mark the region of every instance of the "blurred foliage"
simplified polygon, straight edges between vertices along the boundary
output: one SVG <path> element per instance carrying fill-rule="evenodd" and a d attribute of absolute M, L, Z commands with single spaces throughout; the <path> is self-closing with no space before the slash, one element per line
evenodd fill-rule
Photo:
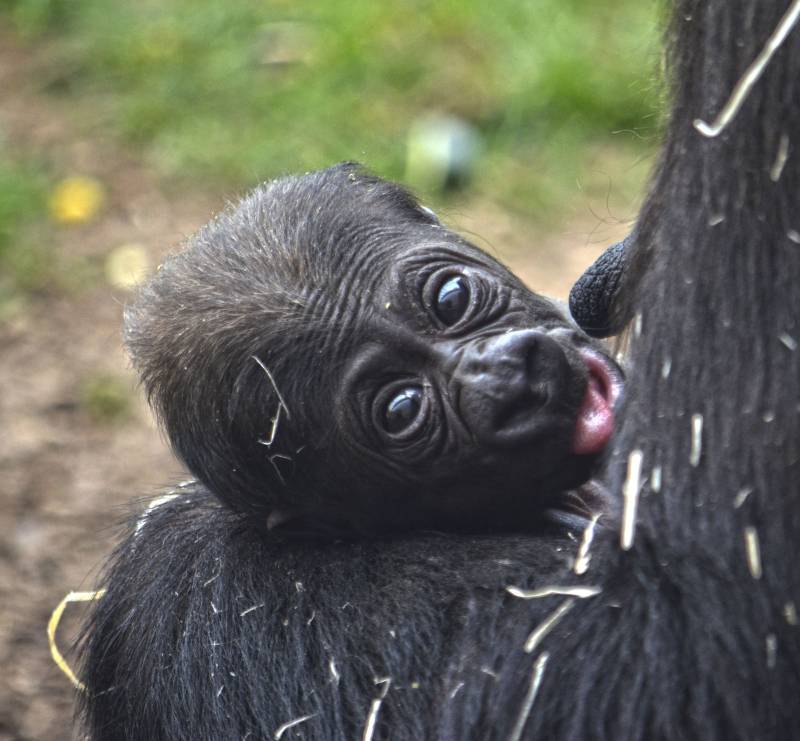
<path fill-rule="evenodd" d="M 57 183 L 50 197 L 49 202 L 50 215 L 56 222 L 67 225 L 71 224 L 76 225 L 92 221 L 96 217 L 102 206 L 105 197 L 102 185 L 96 179 L 85 176 L 70 176 Z"/>
<path fill-rule="evenodd" d="M 110 375 L 99 375 L 86 378 L 80 391 L 80 400 L 81 406 L 93 421 L 100 424 L 114 424 L 127 420 L 132 413 L 134 393 L 128 381 Z"/>
<path fill-rule="evenodd" d="M 112 130 L 141 146 L 164 173 L 246 185 L 283 172 L 314 169 L 340 160 L 358 159 L 384 176 L 403 178 L 407 132 L 417 118 L 433 111 L 458 116 L 475 127 L 484 142 L 474 187 L 510 206 L 542 215 L 575 195 L 577 177 L 586 180 L 587 162 L 607 158 L 610 134 L 623 131 L 612 148 L 625 165 L 649 151 L 646 141 L 657 127 L 657 0 L 494 0 L 408 0 L 396 3 L 326 0 L 141 0 L 6 0 L 6 13 L 20 34 L 54 45 L 49 90 L 72 97 L 86 126 Z M 609 185 L 605 176 L 596 179 L 598 189 Z"/>
<path fill-rule="evenodd" d="M 132 290 L 149 276 L 150 270 L 150 264 L 146 247 L 135 242 L 118 246 L 108 253 L 105 261 L 104 270 L 106 280 L 110 285 L 123 289 Z"/>
<path fill-rule="evenodd" d="M 119 137 L 170 178 L 214 190 L 243 187 L 282 173 L 310 170 L 343 160 L 359 160 L 383 176 L 410 182 L 440 206 L 443 194 L 417 173 L 431 170 L 430 165 L 406 167 L 409 140 L 419 153 L 440 147 L 442 142 L 413 141 L 426 120 L 445 120 L 476 134 L 474 152 L 463 164 L 468 192 L 543 220 L 560 218 L 573 204 L 613 193 L 627 203 L 639 192 L 647 168 L 633 166 L 652 152 L 659 121 L 658 0 L 410 0 L 382 4 L 369 0 L 136 0 L 3 0 L 0 20 L 38 50 L 36 73 L 40 92 L 69 100 L 70 132 L 85 139 Z M 14 149 L 13 159 L 0 145 L 0 309 L 28 293 L 68 284 L 63 275 L 97 276 L 97 265 L 61 267 L 52 245 L 54 229 L 92 221 L 103 204 L 104 192 L 98 181 L 73 176 L 57 181 L 52 173 L 64 167 Z"/>
<path fill-rule="evenodd" d="M 42 214 L 43 210 L 44 179 L 33 166 L 12 161 L 0 148 L 0 260 L 7 253 L 14 239 L 16 232 L 23 220 Z"/>
<path fill-rule="evenodd" d="M 87 259 L 62 254 L 54 248 L 53 230 L 48 216 L 54 221 L 65 224 L 81 223 L 91 217 L 101 201 L 97 201 L 100 185 L 95 180 L 81 177 L 67 178 L 54 184 L 45 166 L 37 160 L 12 157 L 0 146 L 0 322 L 24 309 L 26 297 L 36 294 L 50 294 L 57 292 L 80 291 L 98 279 L 100 268 Z"/>
<path fill-rule="evenodd" d="M 29 163 L 14 161 L 0 147 L 0 316 L 10 300 L 19 293 L 37 290 L 43 287 L 50 270 L 50 251 L 33 237 L 32 231 L 45 214 L 45 195 L 46 181 L 39 168 Z"/>

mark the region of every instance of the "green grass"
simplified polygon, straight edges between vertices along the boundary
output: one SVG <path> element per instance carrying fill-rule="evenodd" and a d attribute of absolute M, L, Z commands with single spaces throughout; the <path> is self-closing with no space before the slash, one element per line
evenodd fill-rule
<path fill-rule="evenodd" d="M 45 193 L 46 181 L 40 169 L 29 163 L 13 160 L 0 147 L 0 316 L 7 308 L 8 302 L 17 295 L 41 289 L 47 281 L 51 263 L 49 250 L 34 237 L 35 226 L 45 218 Z"/>
<path fill-rule="evenodd" d="M 117 377 L 101 374 L 84 379 L 80 391 L 80 405 L 92 421 L 99 424 L 111 425 L 126 421 L 132 413 L 134 394 L 129 382 Z"/>
<path fill-rule="evenodd" d="M 656 0 L 494 0 L 409 0 L 400 3 L 342 0 L 136 0 L 7 0 L 7 14 L 22 35 L 53 45 L 52 91 L 75 99 L 75 114 L 86 128 L 111 131 L 137 146 L 166 174 L 217 183 L 249 184 L 283 172 L 312 169 L 345 159 L 358 159 L 386 177 L 404 177 L 407 134 L 413 121 L 431 110 L 455 114 L 475 126 L 484 144 L 473 187 L 508 206 L 543 216 L 576 195 L 576 178 L 595 185 L 586 162 L 611 145 L 623 162 L 633 162 L 652 146 L 629 133 L 611 137 L 614 131 L 643 132 L 646 138 L 656 131 L 660 92 L 654 80 L 658 53 Z M 607 188 L 607 176 L 601 175 L 595 187 Z"/>
<path fill-rule="evenodd" d="M 9 155 L 7 150 L 0 146 L 0 323 L 25 308 L 27 299 L 39 295 L 81 291 L 98 280 L 103 268 L 89 260 L 64 253 L 53 247 L 56 241 L 48 202 L 52 194 L 53 178 L 46 165 L 37 159 Z"/>
<path fill-rule="evenodd" d="M 45 93 L 69 100 L 70 130 L 82 137 L 120 138 L 168 178 L 213 190 L 238 189 L 285 172 L 300 172 L 355 158 L 386 177 L 408 180 L 439 206 L 447 196 L 406 169 L 407 143 L 415 121 L 435 112 L 458 116 L 477 131 L 482 145 L 467 192 L 544 220 L 558 221 L 573 203 L 605 198 L 608 189 L 625 202 L 636 195 L 647 170 L 633 164 L 652 151 L 659 112 L 657 0 L 446 0 L 393 3 L 370 0 L 136 0 L 5 0 L 0 15 L 27 43 L 40 46 L 40 76 Z M 33 154 L 9 150 L 0 146 L 0 308 L 10 299 L 53 286 L 56 276 L 45 199 L 54 182 Z"/>

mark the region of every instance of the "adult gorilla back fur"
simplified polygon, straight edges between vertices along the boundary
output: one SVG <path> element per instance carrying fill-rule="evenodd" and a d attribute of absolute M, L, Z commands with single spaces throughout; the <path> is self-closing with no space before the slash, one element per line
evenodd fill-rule
<path fill-rule="evenodd" d="M 330 544 L 319 552 L 319 584 L 294 584 L 301 546 L 264 546 L 239 515 L 221 516 L 199 491 L 153 510 L 141 531 L 122 546 L 123 559 L 93 620 L 86 670 L 90 727 L 95 738 L 268 738 L 286 721 L 299 721 L 284 733 L 307 738 L 459 739 L 782 740 L 795 737 L 800 726 L 799 571 L 796 566 L 800 533 L 800 220 L 800 161 L 795 140 L 800 132 L 800 30 L 790 34 L 730 125 L 715 139 L 701 136 L 692 121 L 714 118 L 787 9 L 785 0 L 678 0 L 668 38 L 672 109 L 662 158 L 641 218 L 623 296 L 626 315 L 641 314 L 642 335 L 634 338 L 626 414 L 607 471 L 612 491 L 621 491 L 632 461 L 643 460 L 641 481 L 629 480 L 629 491 L 641 493 L 632 547 L 624 552 L 614 530 L 597 531 L 588 570 L 579 576 L 572 567 L 577 548 L 568 538 L 408 536 L 381 544 Z M 281 599 L 267 611 L 251 600 L 261 592 L 250 575 L 257 568 Z M 504 589 L 507 585 L 545 591 L 527 601 Z M 220 606 L 217 594 L 243 595 Z M 148 582 L 145 563 L 157 566 Z"/>
<path fill-rule="evenodd" d="M 693 121 L 713 121 L 790 6 L 789 0 L 682 0 L 675 2 L 667 41 L 671 108 L 665 143 L 650 193 L 640 218 L 619 309 L 628 318 L 640 314 L 641 337 L 633 337 L 626 410 L 607 473 L 611 490 L 621 493 L 632 463 L 643 461 L 635 542 L 626 553 L 613 542 L 595 543 L 594 550 L 606 560 L 592 564 L 586 577 L 604 588 L 601 596 L 578 603 L 543 642 L 550 658 L 523 736 L 544 739 L 790 739 L 800 729 L 800 637 L 797 614 L 800 597 L 800 572 L 795 566 L 800 540 L 800 144 L 800 28 L 795 27 L 729 125 L 715 139 L 702 136 Z M 532 660 L 510 650 L 550 608 L 531 607 L 528 621 L 498 609 L 500 645 L 487 644 L 482 660 L 503 662 L 499 680 L 470 681 L 445 711 L 444 737 L 467 738 L 475 727 L 491 738 L 505 738 L 519 718 Z M 478 620 L 463 642 L 480 641 Z"/>

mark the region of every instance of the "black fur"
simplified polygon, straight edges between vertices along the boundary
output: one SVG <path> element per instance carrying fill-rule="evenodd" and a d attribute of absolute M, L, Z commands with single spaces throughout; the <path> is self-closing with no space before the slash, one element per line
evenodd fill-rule
<path fill-rule="evenodd" d="M 283 738 L 359 739 L 376 711 L 375 739 L 413 739 L 780 740 L 795 738 L 800 727 L 799 572 L 795 565 L 800 533 L 800 278 L 800 169 L 795 140 L 800 130 L 800 30 L 788 37 L 734 121 L 718 139 L 705 139 L 692 126 L 693 119 L 714 117 L 787 8 L 785 0 L 681 0 L 675 4 L 669 42 L 672 108 L 665 148 L 639 226 L 621 297 L 623 315 L 641 314 L 642 336 L 634 337 L 625 416 L 607 471 L 611 491 L 621 492 L 631 451 L 643 451 L 643 483 L 632 549 L 621 551 L 616 524 L 597 533 L 587 574 L 576 577 L 571 566 L 579 545 L 563 534 L 544 536 L 409 535 L 373 542 L 283 542 L 279 532 L 266 540 L 244 516 L 221 509 L 199 485 L 153 511 L 123 546 L 90 628 L 86 665 L 88 723 L 94 739 L 269 738 L 287 721 L 313 715 L 285 732 Z M 504 588 L 579 584 L 601 590 L 583 599 L 560 595 L 523 600 Z M 529 655 L 522 650 L 528 635 L 560 610 L 562 614 Z M 789 156 L 776 183 L 771 175 L 782 134 L 789 138 Z M 745 530 L 759 536 L 761 574 L 747 557 Z M 691 430 L 702 417 L 701 447 L 692 449 Z M 662 484 L 653 491 L 656 467 Z"/>
<path fill-rule="evenodd" d="M 126 340 L 151 402 L 177 451 L 198 479 L 137 519 L 107 570 L 106 589 L 86 632 L 87 721 L 95 738 L 168 738 L 267 737 L 289 719 L 290 709 L 306 707 L 303 733 L 324 739 L 358 736 L 377 691 L 374 678 L 391 677 L 377 735 L 393 716 L 392 737 L 416 738 L 436 722 L 426 706 L 438 697 L 442 661 L 451 654 L 449 621 L 474 600 L 459 570 L 467 569 L 503 599 L 501 574 L 521 580 L 519 569 L 488 555 L 517 543 L 528 558 L 567 563 L 563 547 L 536 554 L 536 545 L 558 543 L 587 525 L 592 509 L 612 519 L 615 508 L 598 486 L 586 482 L 608 438 L 578 423 L 595 418 L 597 393 L 612 405 L 619 381 L 617 366 L 549 301 L 530 292 L 497 262 L 444 228 L 406 192 L 349 164 L 266 184 L 200 231 L 184 252 L 168 259 L 126 314 Z M 381 402 L 411 383 L 432 394 L 418 435 L 381 431 Z M 436 291 L 454 275 L 470 287 L 470 301 L 454 324 L 437 317 Z M 397 535 L 420 531 L 534 533 L 541 541 L 460 539 L 440 534 Z M 590 453 L 577 430 L 588 431 Z"/>
<path fill-rule="evenodd" d="M 98 604 L 90 630 L 85 674 L 91 694 L 84 696 L 92 739 L 271 739 L 282 724 L 312 714 L 285 738 L 358 739 L 364 731 L 373 701 L 384 695 L 374 739 L 423 739 L 433 737 L 442 708 L 455 688 L 445 668 L 474 664 L 478 647 L 463 643 L 463 632 L 476 619 L 491 634 L 494 623 L 484 621 L 484 602 L 503 604 L 519 614 L 519 604 L 503 590 L 505 583 L 527 585 L 535 574 L 561 569 L 569 558 L 562 536 L 477 536 L 434 534 L 340 541 L 263 534 L 248 517 L 225 509 L 201 487 L 192 484 L 179 491 L 181 496 L 152 510 L 137 535 L 130 535 L 120 546 L 107 583 L 109 591 Z"/>
<path fill-rule="evenodd" d="M 633 550 L 622 552 L 611 532 L 599 541 L 586 580 L 603 587 L 602 596 L 579 602 L 541 646 L 550 656 L 524 737 L 547 739 L 791 739 L 800 730 L 800 635 L 795 612 L 800 600 L 800 573 L 794 564 L 800 537 L 800 431 L 800 263 L 800 161 L 797 150 L 800 127 L 800 27 L 793 30 L 729 127 L 716 139 L 705 138 L 692 125 L 696 118 L 712 121 L 789 6 L 787 0 L 684 0 L 675 3 L 668 41 L 672 109 L 660 163 L 640 219 L 618 311 L 624 317 L 640 316 L 642 336 L 633 338 L 623 423 L 608 469 L 609 489 L 621 492 L 631 451 L 643 451 L 643 484 Z M 484 643 L 478 662 L 503 662 L 498 681 L 475 677 L 474 666 L 452 674 L 465 678 L 465 690 L 443 708 L 442 737 L 507 738 L 519 711 L 534 659 L 513 650 L 559 600 L 529 606 L 527 620 L 520 620 L 489 600 L 462 639 L 464 646 Z M 746 557 L 745 528 L 758 534 L 763 574 L 755 579 Z M 692 416 L 702 415 L 702 445 L 697 466 L 690 463 Z M 788 159 L 775 182 L 782 135 L 788 137 Z M 499 615 L 500 623 L 493 634 L 482 627 Z M 661 470 L 659 491 L 653 491 L 653 471 Z M 561 578 L 547 573 L 541 581 Z"/>

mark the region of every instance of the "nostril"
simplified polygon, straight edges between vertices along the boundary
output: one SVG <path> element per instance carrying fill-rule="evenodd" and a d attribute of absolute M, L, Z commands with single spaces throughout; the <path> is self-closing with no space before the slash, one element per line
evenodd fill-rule
<path fill-rule="evenodd" d="M 544 419 L 539 417 L 558 391 L 554 384 L 554 374 L 563 375 L 564 369 L 559 364 L 557 343 L 538 330 L 526 329 L 512 331 L 470 344 L 462 354 L 456 376 L 459 389 L 459 408 L 464 421 L 477 437 L 493 444 L 509 445 L 524 439 L 530 439 L 546 426 Z"/>

